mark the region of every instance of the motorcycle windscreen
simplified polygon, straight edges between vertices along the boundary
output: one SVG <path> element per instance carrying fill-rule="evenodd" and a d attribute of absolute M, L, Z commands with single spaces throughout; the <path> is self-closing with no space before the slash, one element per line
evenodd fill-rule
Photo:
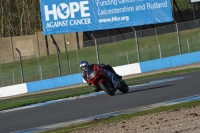
<path fill-rule="evenodd" d="M 91 80 L 98 74 L 98 70 L 93 70 L 93 67 L 89 67 L 91 66 L 87 67 L 87 77 L 90 81 Z"/>

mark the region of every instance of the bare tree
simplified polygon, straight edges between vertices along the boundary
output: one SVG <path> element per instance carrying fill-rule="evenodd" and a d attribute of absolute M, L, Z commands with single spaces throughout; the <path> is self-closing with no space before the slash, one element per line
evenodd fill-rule
<path fill-rule="evenodd" d="M 4 10 L 3 1 L 1 0 L 1 35 L 3 38 L 4 34 Z"/>

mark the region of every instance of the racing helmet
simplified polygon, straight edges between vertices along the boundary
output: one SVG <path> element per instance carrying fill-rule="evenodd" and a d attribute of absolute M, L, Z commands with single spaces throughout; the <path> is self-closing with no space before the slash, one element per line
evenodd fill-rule
<path fill-rule="evenodd" d="M 86 61 L 81 61 L 80 64 L 80 68 L 83 70 L 81 71 L 86 71 L 86 67 L 90 64 Z"/>

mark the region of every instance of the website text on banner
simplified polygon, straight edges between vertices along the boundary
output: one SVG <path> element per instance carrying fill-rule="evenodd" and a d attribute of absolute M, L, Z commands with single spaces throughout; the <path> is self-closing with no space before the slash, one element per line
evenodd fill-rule
<path fill-rule="evenodd" d="M 43 31 L 44 35 L 55 34 L 61 34 L 70 32 L 89 31 L 105 29 L 110 29 L 114 28 L 135 26 L 152 24 L 159 23 L 169 22 L 173 21 L 172 17 L 172 13 L 171 4 L 170 0 L 79 0 L 81 1 L 73 0 L 40 0 L 40 6 L 42 19 Z"/>

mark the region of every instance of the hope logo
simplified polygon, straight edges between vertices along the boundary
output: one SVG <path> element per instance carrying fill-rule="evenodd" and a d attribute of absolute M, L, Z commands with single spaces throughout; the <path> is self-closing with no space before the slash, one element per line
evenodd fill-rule
<path fill-rule="evenodd" d="M 57 9 L 58 16 L 63 19 L 67 19 L 68 18 L 70 14 L 70 10 L 68 5 L 64 3 L 63 3 L 59 5 Z"/>
<path fill-rule="evenodd" d="M 88 1 L 82 1 L 78 2 L 71 2 L 67 4 L 68 3 L 60 3 L 59 5 L 53 4 L 52 3 L 51 7 L 47 5 L 44 6 L 45 16 L 46 21 L 49 21 L 50 20 L 50 16 L 54 17 L 53 18 L 53 20 L 58 20 L 59 18 L 62 19 L 66 19 L 70 17 L 71 18 L 76 18 L 76 16 L 87 17 L 91 16 L 90 15 L 89 10 Z"/>

